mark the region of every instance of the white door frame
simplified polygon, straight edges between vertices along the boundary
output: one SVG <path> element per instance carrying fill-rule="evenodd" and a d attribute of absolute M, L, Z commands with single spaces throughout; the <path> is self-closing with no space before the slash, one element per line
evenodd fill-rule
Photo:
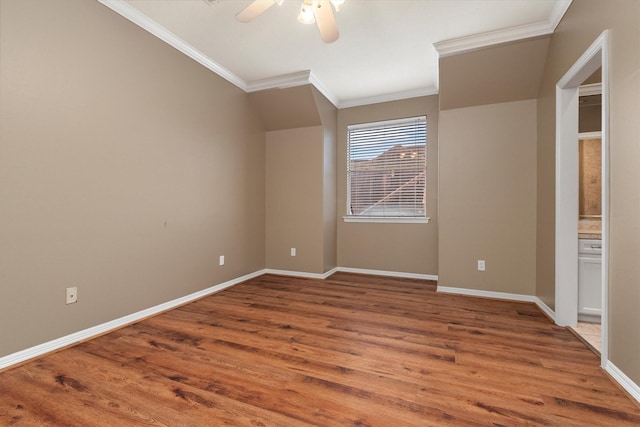
<path fill-rule="evenodd" d="M 602 248 L 602 338 L 601 365 L 604 369 L 608 356 L 608 271 L 609 247 L 608 243 L 609 215 L 609 114 L 608 31 L 604 31 L 560 80 L 556 87 L 556 158 L 555 269 L 555 315 L 556 323 L 561 326 L 575 326 L 578 318 L 578 235 L 577 231 L 578 217 L 578 110 L 579 86 L 594 72 L 602 67 Z"/>

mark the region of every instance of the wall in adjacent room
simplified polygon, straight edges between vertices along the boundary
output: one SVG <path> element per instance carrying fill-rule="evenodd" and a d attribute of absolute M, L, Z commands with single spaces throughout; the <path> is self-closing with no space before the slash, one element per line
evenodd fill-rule
<path fill-rule="evenodd" d="M 1 0 L 0 13 L 0 357 L 117 318 L 259 270 L 265 267 L 264 133 L 259 120 L 249 104 L 248 95 L 152 35 L 97 2 L 82 0 Z M 78 286 L 79 302 L 65 306 L 65 287 Z M 218 256 L 226 255 L 226 265 L 218 266 Z"/>

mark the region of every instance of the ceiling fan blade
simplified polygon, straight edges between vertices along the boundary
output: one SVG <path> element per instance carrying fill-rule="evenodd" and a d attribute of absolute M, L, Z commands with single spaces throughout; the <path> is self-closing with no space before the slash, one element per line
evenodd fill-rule
<path fill-rule="evenodd" d="M 339 34 L 334 15 L 329 0 L 322 0 L 314 5 L 314 14 L 322 40 L 326 43 L 331 43 L 338 39 Z"/>
<path fill-rule="evenodd" d="M 277 2 L 274 0 L 255 0 L 244 9 L 235 15 L 237 20 L 244 23 L 250 22 Z"/>

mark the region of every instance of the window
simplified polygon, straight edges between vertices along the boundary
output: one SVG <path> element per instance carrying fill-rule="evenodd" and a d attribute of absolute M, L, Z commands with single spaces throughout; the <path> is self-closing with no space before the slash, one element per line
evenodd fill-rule
<path fill-rule="evenodd" d="M 427 221 L 425 210 L 426 168 L 426 116 L 412 118 L 354 125 L 348 126 L 347 150 L 348 154 L 347 171 L 347 215 L 344 221 L 358 221 L 371 220 L 400 222 L 409 220 Z"/>

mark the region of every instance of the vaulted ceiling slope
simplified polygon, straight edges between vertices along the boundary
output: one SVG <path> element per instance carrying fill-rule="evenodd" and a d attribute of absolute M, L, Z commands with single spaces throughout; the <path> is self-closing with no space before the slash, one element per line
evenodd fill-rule
<path fill-rule="evenodd" d="M 323 43 L 315 26 L 298 23 L 297 16 L 302 0 L 285 0 L 281 6 L 273 6 L 250 23 L 239 23 L 234 15 L 250 4 L 250 0 L 98 0 L 105 5 L 173 46 L 247 92 L 312 84 L 337 107 L 341 108 L 439 93 L 438 59 L 489 46 L 552 34 L 572 0 L 347 0 L 340 12 L 335 14 L 340 36 L 334 43 Z"/>

